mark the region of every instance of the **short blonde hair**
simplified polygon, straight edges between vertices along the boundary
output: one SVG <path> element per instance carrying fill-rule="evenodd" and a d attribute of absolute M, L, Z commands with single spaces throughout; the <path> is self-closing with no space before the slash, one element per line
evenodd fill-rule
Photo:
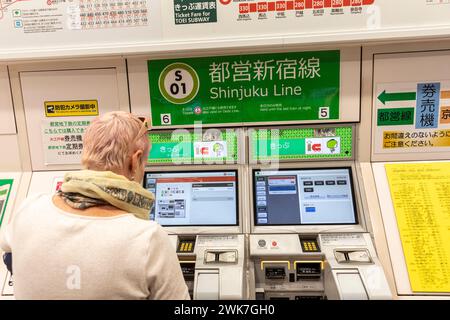
<path fill-rule="evenodd" d="M 141 120 L 136 116 L 130 113 L 122 111 L 116 111 L 107 113 L 99 117 L 95 118 L 85 132 L 83 140 L 82 164 L 86 169 L 119 172 L 126 169 L 127 158 L 133 154 L 136 150 L 143 150 L 144 154 L 149 151 L 150 143 L 147 135 L 143 134 L 141 138 L 137 136 L 141 131 L 143 124 Z"/>

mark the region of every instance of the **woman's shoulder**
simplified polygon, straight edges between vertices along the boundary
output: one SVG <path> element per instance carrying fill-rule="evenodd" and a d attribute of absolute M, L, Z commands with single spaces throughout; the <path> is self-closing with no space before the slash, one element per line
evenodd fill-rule
<path fill-rule="evenodd" d="M 165 233 L 163 229 L 157 222 L 150 220 L 146 220 L 138 218 L 131 214 L 132 215 L 128 215 L 129 220 L 131 225 L 132 225 L 137 229 L 147 233 L 150 235 L 157 234 L 158 236 L 161 232 Z"/>
<path fill-rule="evenodd" d="M 38 193 L 27 196 L 25 199 L 20 205 L 17 211 L 18 212 L 20 212 L 29 208 L 36 208 L 36 206 L 49 205 L 51 205 L 51 201 L 53 194 L 45 193 Z"/>
<path fill-rule="evenodd" d="M 156 241 L 158 239 L 162 241 L 164 241 L 168 238 L 168 234 L 166 229 L 165 229 L 157 222 L 150 220 L 144 220 L 133 216 L 131 219 L 133 220 L 133 224 L 136 226 L 135 231 L 141 232 L 152 239 Z"/>
<path fill-rule="evenodd" d="M 52 210 L 51 202 L 52 194 L 46 193 L 37 193 L 27 196 L 23 201 L 16 203 L 19 205 L 14 208 L 10 223 L 14 224 L 19 221 L 35 221 L 34 219 L 30 220 L 30 217 L 36 215 L 36 212 L 48 212 Z"/>
<path fill-rule="evenodd" d="M 143 244 L 148 248 L 145 250 L 151 251 L 155 249 L 159 249 L 164 248 L 169 241 L 168 235 L 165 229 L 158 223 L 154 221 L 140 219 L 133 216 L 127 215 L 129 216 L 123 219 L 120 224 L 116 224 L 116 227 L 121 230 L 122 236 L 129 240 L 133 240 L 133 243 L 140 246 Z M 120 219 L 116 221 L 119 223 Z"/>

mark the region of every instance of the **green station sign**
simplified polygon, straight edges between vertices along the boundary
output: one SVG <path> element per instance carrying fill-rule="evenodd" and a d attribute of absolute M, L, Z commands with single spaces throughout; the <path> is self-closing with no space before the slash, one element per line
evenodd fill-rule
<path fill-rule="evenodd" d="M 238 132 L 233 129 L 220 130 L 216 129 L 209 129 L 199 133 L 183 130 L 159 132 L 149 132 L 149 138 L 152 145 L 147 164 L 191 164 L 214 163 L 237 163 L 238 159 Z"/>
<path fill-rule="evenodd" d="M 353 127 L 348 126 L 346 127 L 306 128 L 257 129 L 250 130 L 250 161 L 255 162 L 280 160 L 278 161 L 289 161 L 307 159 L 351 159 L 353 156 Z"/>
<path fill-rule="evenodd" d="M 227 56 L 159 60 L 148 61 L 148 69 L 152 122 L 156 126 L 172 126 L 193 125 L 196 121 L 205 124 L 234 124 L 326 120 L 339 120 L 340 74 L 340 50 L 316 51 Z"/>

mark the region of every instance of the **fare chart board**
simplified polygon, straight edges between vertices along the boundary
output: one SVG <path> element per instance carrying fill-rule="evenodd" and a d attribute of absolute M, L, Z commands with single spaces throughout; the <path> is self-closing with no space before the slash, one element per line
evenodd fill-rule
<path fill-rule="evenodd" d="M 0 33 L 7 36 L 0 43 L 0 54 L 4 51 L 19 52 L 24 50 L 49 51 L 65 51 L 69 53 L 79 47 L 88 49 L 90 46 L 103 47 L 120 44 L 137 44 L 141 42 L 154 43 L 162 40 L 162 32 L 160 18 L 161 2 L 152 0 L 109 0 L 0 0 Z"/>
<path fill-rule="evenodd" d="M 450 162 L 437 162 L 433 163 L 386 164 L 385 167 L 398 226 L 412 291 L 416 293 L 450 293 L 450 288 L 450 200 L 448 196 L 448 191 L 450 187 Z"/>
<path fill-rule="evenodd" d="M 0 0 L 0 32 L 3 36 L 0 45 L 0 59 L 11 60 L 18 56 L 26 58 L 65 55 L 82 55 L 100 53 L 139 53 L 162 50 L 167 46 L 172 47 L 181 43 L 195 49 L 197 44 L 206 41 L 214 43 L 228 43 L 240 40 L 247 40 L 242 45 L 250 44 L 249 40 L 264 43 L 269 38 L 281 45 L 293 37 L 292 43 L 310 43 L 316 39 L 321 42 L 338 42 L 347 40 L 388 39 L 404 36 L 418 36 L 423 29 L 429 35 L 445 35 L 450 26 L 449 14 L 450 4 L 448 0 L 306 0 L 149 0 Z"/>

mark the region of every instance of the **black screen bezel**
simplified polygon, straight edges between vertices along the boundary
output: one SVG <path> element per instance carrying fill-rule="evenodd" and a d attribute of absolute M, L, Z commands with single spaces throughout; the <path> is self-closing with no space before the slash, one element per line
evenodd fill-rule
<path fill-rule="evenodd" d="M 158 223 L 165 228 L 178 227 L 188 228 L 193 227 L 235 227 L 239 226 L 239 184 L 239 178 L 237 169 L 230 169 L 228 170 L 197 170 L 163 171 L 145 171 L 144 176 L 143 187 L 147 190 L 146 184 L 147 180 L 147 174 L 158 174 L 181 173 L 202 173 L 217 172 L 221 172 L 225 173 L 227 172 L 231 172 L 235 173 L 236 181 L 236 186 L 235 190 L 236 196 L 236 224 L 212 224 L 178 225 L 165 225 L 156 220 L 152 220 Z M 156 201 L 156 194 L 155 196 L 155 203 Z"/>
<path fill-rule="evenodd" d="M 355 225 L 359 225 L 359 217 L 356 203 L 352 167 L 328 167 L 324 168 L 320 167 L 313 168 L 280 168 L 276 170 L 266 169 L 252 169 L 252 189 L 253 193 L 252 197 L 253 205 L 253 225 L 256 227 L 261 227 L 292 226 L 306 227 L 309 226 L 322 226 Z M 256 184 L 255 182 L 256 172 L 271 171 L 302 171 L 325 170 L 338 170 L 340 169 L 345 169 L 349 170 L 350 182 L 351 186 L 352 198 L 355 222 L 353 223 L 331 223 L 297 224 L 258 224 L 257 221 L 256 195 Z"/>

